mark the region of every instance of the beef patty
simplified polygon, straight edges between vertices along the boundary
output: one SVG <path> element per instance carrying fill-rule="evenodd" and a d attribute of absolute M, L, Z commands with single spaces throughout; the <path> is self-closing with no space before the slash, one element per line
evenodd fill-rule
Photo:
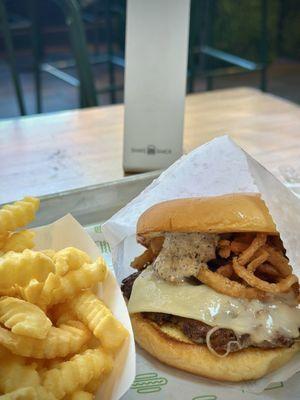
<path fill-rule="evenodd" d="M 230 346 L 230 352 L 235 351 L 252 346 L 263 348 L 289 347 L 293 345 L 294 339 L 286 337 L 280 334 L 270 342 L 266 341 L 253 345 L 250 340 L 249 335 L 246 334 L 238 336 L 230 329 L 220 328 L 211 334 L 210 341 L 210 345 L 217 353 L 223 353 L 227 351 L 228 343 L 232 342 Z M 198 344 L 205 344 L 207 335 L 212 328 L 212 326 L 200 321 L 188 318 L 181 317 L 169 314 L 152 312 L 143 312 L 142 314 L 143 318 L 150 320 L 160 326 L 166 324 L 170 324 L 177 327 L 179 329 L 192 341 Z M 129 276 L 122 281 L 121 289 L 124 296 L 129 300 L 134 282 L 142 271 L 139 271 Z"/>

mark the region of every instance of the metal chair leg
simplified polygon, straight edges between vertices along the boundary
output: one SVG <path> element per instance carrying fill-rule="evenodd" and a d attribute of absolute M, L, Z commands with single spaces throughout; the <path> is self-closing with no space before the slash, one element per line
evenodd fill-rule
<path fill-rule="evenodd" d="M 94 39 L 95 41 L 94 46 L 94 50 L 96 55 L 99 55 L 100 51 L 100 36 L 99 31 L 100 29 L 97 22 L 97 18 L 99 15 L 99 7 L 100 3 L 99 1 L 92 3 L 92 7 L 94 15 L 96 15 L 96 21 L 94 31 Z"/>
<path fill-rule="evenodd" d="M 116 101 L 115 90 L 115 75 L 113 59 L 112 37 L 111 11 L 110 6 L 111 8 L 110 1 L 111 0 L 106 0 L 105 6 L 106 26 L 106 35 L 108 55 L 109 81 L 110 87 L 110 91 L 111 103 L 115 103 Z"/>
<path fill-rule="evenodd" d="M 69 34 L 71 43 L 76 61 L 77 72 L 78 72 L 80 83 L 80 89 L 81 107 L 89 107 L 97 105 L 97 97 L 96 92 L 93 81 L 92 73 L 90 65 L 88 61 L 88 55 L 84 56 L 84 47 L 85 47 L 78 36 L 78 32 L 76 32 L 76 22 L 69 24 Z"/>
<path fill-rule="evenodd" d="M 208 45 L 213 47 L 214 38 L 213 31 L 213 26 L 212 26 L 214 18 L 215 13 L 215 9 L 216 3 L 215 5 L 215 0 L 207 0 L 206 5 L 207 25 L 207 41 Z M 206 81 L 206 90 L 211 91 L 209 90 L 213 90 L 213 86 L 214 82 L 212 76 L 207 76 Z M 207 64 L 207 58 L 204 54 L 205 60 L 205 64 Z"/>
<path fill-rule="evenodd" d="M 261 0 L 261 31 L 260 52 L 260 62 L 262 66 L 261 72 L 260 87 L 263 92 L 267 92 L 267 50 L 268 46 L 267 33 L 267 25 L 268 11 L 268 7 L 267 0 Z"/>
<path fill-rule="evenodd" d="M 8 22 L 7 15 L 5 7 L 3 0 L 0 0 L 0 27 L 2 24 L 3 32 L 4 44 L 6 48 L 10 70 L 15 90 L 19 109 L 21 115 L 26 115 L 24 100 L 23 96 L 19 77 L 17 72 L 16 63 L 15 53 L 14 52 L 12 38 Z"/>
<path fill-rule="evenodd" d="M 29 10 L 31 17 L 31 35 L 33 55 L 33 70 L 35 86 L 36 96 L 36 112 L 41 114 L 42 110 L 42 97 L 41 90 L 42 92 L 41 73 L 41 65 L 42 61 L 41 52 L 41 35 L 39 21 L 39 0 L 30 0 L 29 6 Z"/>
<path fill-rule="evenodd" d="M 98 104 L 96 91 L 91 68 L 89 61 L 85 34 L 83 24 L 81 19 L 79 3 L 75 0 L 55 0 L 57 4 L 61 7 L 65 15 L 67 26 L 68 24 L 71 44 L 76 61 L 76 65 L 81 85 L 81 91 L 80 98 L 82 107 L 88 107 L 95 106 Z"/>
<path fill-rule="evenodd" d="M 195 73 L 196 63 L 195 58 L 194 49 L 196 45 L 198 33 L 198 27 L 197 22 L 199 19 L 199 12 L 198 14 L 199 6 L 199 2 L 196 0 L 192 0 L 191 4 L 190 15 L 190 19 L 189 40 L 189 44 L 188 67 L 187 93 L 191 93 L 194 91 L 195 77 Z"/>

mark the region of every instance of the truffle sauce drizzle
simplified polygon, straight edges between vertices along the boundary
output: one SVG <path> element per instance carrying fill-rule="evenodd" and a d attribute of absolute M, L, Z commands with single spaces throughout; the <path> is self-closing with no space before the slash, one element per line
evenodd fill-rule
<path fill-rule="evenodd" d="M 216 257 L 216 249 L 219 239 L 219 235 L 215 234 L 195 233 L 165 233 L 165 238 L 163 246 L 153 265 L 154 270 L 158 277 L 166 281 L 173 283 L 183 283 L 186 277 L 196 276 L 201 266 L 206 265 L 206 263 Z"/>

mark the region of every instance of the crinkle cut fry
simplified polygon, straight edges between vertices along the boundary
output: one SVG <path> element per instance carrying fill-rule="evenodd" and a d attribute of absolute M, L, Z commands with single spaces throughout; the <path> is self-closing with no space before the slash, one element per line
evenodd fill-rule
<path fill-rule="evenodd" d="M 5 294 L 7 290 L 9 290 L 16 285 L 23 286 L 27 285 L 33 278 L 40 282 L 44 281 L 47 277 L 49 273 L 54 272 L 55 269 L 53 261 L 48 257 L 42 253 L 26 249 L 21 253 L 9 252 L 0 258 L 0 295 Z"/>
<path fill-rule="evenodd" d="M 45 299 L 47 306 L 57 304 L 64 301 L 84 289 L 89 288 L 95 284 L 105 280 L 107 273 L 107 267 L 103 258 L 99 257 L 94 263 L 84 264 L 78 269 L 71 271 L 61 278 L 58 275 L 50 274 L 43 287 L 40 298 Z"/>
<path fill-rule="evenodd" d="M 54 395 L 56 399 L 60 400 L 65 396 L 77 390 L 83 389 L 90 381 L 110 372 L 113 366 L 113 361 L 110 355 L 104 352 L 102 349 L 98 348 L 99 349 L 87 350 L 81 354 L 76 355 L 68 361 L 57 364 L 55 368 L 45 371 L 42 375 L 42 383 L 46 390 Z"/>
<path fill-rule="evenodd" d="M 90 288 L 95 284 L 104 280 L 107 274 L 107 268 L 105 262 L 101 256 L 94 263 L 81 265 L 81 267 L 75 270 L 69 271 L 66 275 L 62 276 L 54 273 L 49 274 L 45 282 L 41 283 L 33 281 L 24 288 L 20 288 L 20 295 L 26 300 L 38 305 L 43 309 L 59 303 L 64 302 L 67 298 L 72 297 L 83 289 Z"/>
<path fill-rule="evenodd" d="M 96 393 L 99 388 L 101 383 L 99 378 L 95 378 L 88 382 L 88 383 L 84 388 L 84 390 L 91 393 Z"/>
<path fill-rule="evenodd" d="M 18 390 L 25 387 L 37 387 L 40 383 L 40 377 L 36 369 L 36 365 L 29 362 L 23 358 L 12 354 L 5 348 L 0 345 L 0 393 L 10 393 Z M 21 392 L 16 394 L 20 395 L 23 393 Z M 26 400 L 29 398 L 25 396 Z M 17 398 L 16 396 L 11 398 Z M 0 399 L 2 398 L 0 395 Z M 45 400 L 49 398 L 45 398 Z"/>
<path fill-rule="evenodd" d="M 265 296 L 264 292 L 255 288 L 246 287 L 242 284 L 238 282 L 230 280 L 230 279 L 216 272 L 212 272 L 208 267 L 202 266 L 199 271 L 197 278 L 203 283 L 220 293 L 230 296 L 240 298 L 254 299 L 258 299 L 263 300 Z"/>
<path fill-rule="evenodd" d="M 70 303 L 71 302 L 67 301 L 66 302 L 60 303 L 47 310 L 48 315 L 52 316 L 51 317 L 52 322 L 53 321 L 55 325 L 59 325 L 66 322 L 70 320 L 76 320 L 77 318 L 76 314 L 75 313 L 70 307 Z"/>
<path fill-rule="evenodd" d="M 36 339 L 14 334 L 6 329 L 0 327 L 0 344 L 5 347 L 13 353 L 25 357 L 29 357 L 41 359 L 41 358 L 50 359 L 57 357 L 64 357 L 69 354 L 73 354 L 79 351 L 82 346 L 90 339 L 91 335 L 90 331 L 81 323 L 78 321 L 69 321 L 68 323 L 60 325 L 59 327 L 51 327 L 47 336 L 45 339 Z"/>
<path fill-rule="evenodd" d="M 35 369 L 33 365 L 27 364 L 25 362 L 21 357 L 15 356 L 8 353 L 6 356 L 0 359 L 0 393 L 6 393 L 11 392 L 20 388 L 30 386 L 35 386 L 40 384 L 40 377 L 38 373 Z"/>
<path fill-rule="evenodd" d="M 35 305 L 20 299 L 12 297 L 5 296 L 0 298 L 0 321 L 5 327 L 10 329 L 13 333 L 40 339 L 44 339 L 47 335 L 52 325 L 51 321 L 41 309 Z"/>
<path fill-rule="evenodd" d="M 0 234 L 0 251 L 2 251 L 2 249 L 9 235 L 9 234 L 8 230 L 7 232 L 4 232 Z"/>
<path fill-rule="evenodd" d="M 72 247 L 68 247 L 59 251 L 54 254 L 53 259 L 55 266 L 56 273 L 60 275 L 64 275 L 71 270 L 75 270 L 79 268 L 86 263 L 92 263 L 92 261 L 88 254 L 76 248 Z"/>
<path fill-rule="evenodd" d="M 66 398 L 69 400 L 92 400 L 96 397 L 91 393 L 86 391 L 81 391 L 81 390 L 73 393 L 69 396 Z"/>
<path fill-rule="evenodd" d="M 39 385 L 37 386 L 31 386 L 23 387 L 13 391 L 14 392 L 7 393 L 3 395 L 0 395 L 0 400 L 56 400 L 56 399 L 52 394 L 47 392 L 43 386 Z"/>
<path fill-rule="evenodd" d="M 5 253 L 11 251 L 18 252 L 22 252 L 26 249 L 32 249 L 34 246 L 34 238 L 35 234 L 33 231 L 27 230 L 22 230 L 24 231 L 15 232 L 11 233 L 4 243 L 0 250 L 1 253 Z"/>
<path fill-rule="evenodd" d="M 36 211 L 38 210 L 40 202 L 39 199 L 32 197 L 25 197 L 24 199 L 11 204 L 4 205 L 0 210 L 0 234 L 4 233 L 8 231 L 12 231 L 18 228 L 26 225 L 34 219 Z"/>
<path fill-rule="evenodd" d="M 128 335 L 128 331 L 126 329 L 114 316 L 108 307 L 91 291 L 89 290 L 83 292 L 71 302 L 71 306 L 77 315 L 78 318 L 89 327 L 94 334 L 100 341 L 104 348 L 112 351 L 116 351 L 121 346 Z"/>
<path fill-rule="evenodd" d="M 23 387 L 12 391 L 12 392 L 1 395 L 0 396 L 0 400 L 36 400 L 36 394 L 34 388 L 35 387 Z"/>

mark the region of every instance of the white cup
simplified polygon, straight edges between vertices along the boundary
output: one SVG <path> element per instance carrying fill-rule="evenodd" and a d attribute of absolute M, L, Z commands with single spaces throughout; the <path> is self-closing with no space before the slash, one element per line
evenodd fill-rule
<path fill-rule="evenodd" d="M 125 110 L 123 166 L 125 171 L 132 172 L 139 172 L 165 168 L 171 164 L 182 155 L 183 139 L 184 110 L 186 86 L 190 0 L 127 0 L 126 48 L 125 89 Z"/>

